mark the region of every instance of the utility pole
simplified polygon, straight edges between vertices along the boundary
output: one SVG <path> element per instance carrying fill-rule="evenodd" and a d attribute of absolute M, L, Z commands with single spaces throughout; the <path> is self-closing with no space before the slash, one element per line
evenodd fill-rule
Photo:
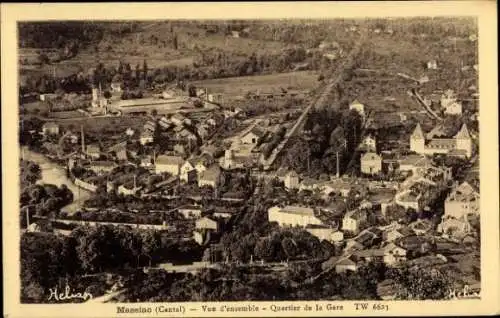
<path fill-rule="evenodd" d="M 310 157 L 309 155 L 307 161 L 308 169 L 308 173 L 310 173 Z"/>
<path fill-rule="evenodd" d="M 336 154 L 336 176 L 338 179 L 340 175 L 339 172 L 339 153 L 337 149 Z"/>
<path fill-rule="evenodd" d="M 85 154 L 85 140 L 83 128 L 83 125 L 81 125 L 81 140 L 82 150 L 82 154 Z"/>

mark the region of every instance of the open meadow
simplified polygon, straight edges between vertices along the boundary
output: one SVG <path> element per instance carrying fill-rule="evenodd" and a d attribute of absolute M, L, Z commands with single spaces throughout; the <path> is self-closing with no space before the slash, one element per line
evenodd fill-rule
<path fill-rule="evenodd" d="M 230 96 L 243 96 L 249 92 L 257 93 L 259 91 L 263 93 L 281 92 L 281 89 L 300 91 L 308 91 L 312 90 L 319 84 L 317 72 L 307 71 L 292 72 L 277 74 L 250 76 L 232 78 L 212 79 L 192 82 L 197 87 L 207 88 L 209 92 L 220 93 Z"/>

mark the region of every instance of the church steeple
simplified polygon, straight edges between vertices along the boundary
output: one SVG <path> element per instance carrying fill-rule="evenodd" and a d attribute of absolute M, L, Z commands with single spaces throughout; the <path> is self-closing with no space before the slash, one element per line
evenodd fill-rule
<path fill-rule="evenodd" d="M 419 123 L 418 123 L 416 127 L 411 136 L 411 138 L 416 139 L 425 139 L 424 136 L 423 132 Z"/>
<path fill-rule="evenodd" d="M 467 126 L 463 124 L 460 130 L 456 135 L 455 137 L 456 143 L 456 149 L 465 151 L 466 157 L 471 157 L 472 153 L 472 140 L 469 132 Z"/>
<path fill-rule="evenodd" d="M 425 153 L 425 138 L 423 132 L 419 123 L 418 123 L 410 138 L 410 150 L 420 154 Z"/>
<path fill-rule="evenodd" d="M 465 123 L 464 123 L 461 128 L 459 132 L 456 134 L 455 138 L 458 139 L 470 139 L 471 137 L 467 127 Z"/>

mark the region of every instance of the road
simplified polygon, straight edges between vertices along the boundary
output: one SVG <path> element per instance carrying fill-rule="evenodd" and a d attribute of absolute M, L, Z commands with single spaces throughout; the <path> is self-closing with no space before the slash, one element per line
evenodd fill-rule
<path fill-rule="evenodd" d="M 127 289 L 123 289 L 110 293 L 106 294 L 102 296 L 94 298 L 91 299 L 84 303 L 87 304 L 106 303 L 113 299 L 115 297 L 125 292 L 126 290 Z"/>
<path fill-rule="evenodd" d="M 413 96 L 416 98 L 420 105 L 421 104 L 423 106 L 431 118 L 436 119 L 440 121 L 444 120 L 432 110 L 425 102 L 416 89 L 412 91 Z"/>
<path fill-rule="evenodd" d="M 327 106 L 329 96 L 337 84 L 341 81 L 344 71 L 352 66 L 354 60 L 365 41 L 368 32 L 362 32 L 361 36 L 355 46 L 351 51 L 342 64 L 342 65 L 337 68 L 336 71 L 329 80 L 321 94 L 309 104 L 293 126 L 285 135 L 285 136 L 281 142 L 273 151 L 269 157 L 263 162 L 264 168 L 266 170 L 270 169 L 281 152 L 286 146 L 290 138 L 294 136 L 303 129 L 302 128 L 306 121 L 308 113 L 314 108 L 321 109 Z"/>
<path fill-rule="evenodd" d="M 86 199 L 90 198 L 90 192 L 83 189 L 80 189 L 67 177 L 65 168 L 58 165 L 52 162 L 43 155 L 32 151 L 24 147 L 24 159 L 37 163 L 41 169 L 41 180 L 38 181 L 39 184 L 53 184 L 57 186 L 66 185 L 72 192 L 75 200 L 70 204 L 64 207 L 62 210 L 71 214 L 79 210 Z"/>

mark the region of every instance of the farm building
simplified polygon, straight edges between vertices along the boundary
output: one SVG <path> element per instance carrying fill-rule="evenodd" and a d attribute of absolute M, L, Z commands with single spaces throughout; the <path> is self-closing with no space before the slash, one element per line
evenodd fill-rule
<path fill-rule="evenodd" d="M 147 113 L 152 113 L 154 109 L 158 114 L 163 114 L 172 113 L 176 112 L 181 109 L 188 109 L 195 108 L 188 102 L 188 98 L 184 97 L 177 97 L 169 99 L 149 98 L 122 100 L 112 102 L 109 106 L 110 109 L 121 112 L 122 114 Z"/>

